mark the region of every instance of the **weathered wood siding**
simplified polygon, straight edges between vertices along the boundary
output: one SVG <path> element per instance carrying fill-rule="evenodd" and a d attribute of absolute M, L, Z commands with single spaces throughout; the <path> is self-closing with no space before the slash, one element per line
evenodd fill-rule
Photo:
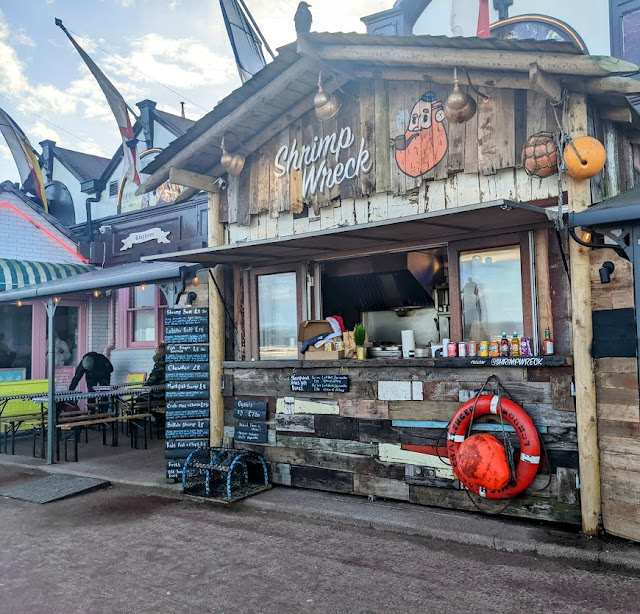
<path fill-rule="evenodd" d="M 547 100 L 532 92 L 517 92 L 494 88 L 489 103 L 479 103 L 477 115 L 465 124 L 453 125 L 443 120 L 447 143 L 446 152 L 440 161 L 417 178 L 404 174 L 396 160 L 395 139 L 405 134 L 413 107 L 422 96 L 431 91 L 436 100 L 432 124 L 438 124 L 435 115 L 438 103 L 444 103 L 451 87 L 433 83 L 413 81 L 352 81 L 346 87 L 340 114 L 321 124 L 312 111 L 290 125 L 247 159 L 245 169 L 238 178 L 229 177 L 228 206 L 223 213 L 223 221 L 229 224 L 229 242 L 269 238 L 388 219 L 504 198 L 524 202 L 553 199 L 558 197 L 557 175 L 542 179 L 528 177 L 520 164 L 520 151 L 526 136 L 542 130 L 554 131 L 557 127 Z M 275 174 L 275 156 L 280 146 L 313 142 L 314 137 L 323 138 L 346 127 L 351 129 L 355 142 L 343 156 L 357 156 L 362 138 L 370 155 L 371 170 L 314 196 L 302 197 L 303 171 L 292 171 L 279 178 Z M 429 162 L 423 160 L 416 163 L 426 168 Z M 333 157 L 328 165 L 336 166 Z"/>
<path fill-rule="evenodd" d="M 349 375 L 350 387 L 347 393 L 318 393 L 314 395 L 290 392 L 289 380 L 294 368 L 258 366 L 224 369 L 233 378 L 233 396 L 226 397 L 227 409 L 225 413 L 226 435 L 231 436 L 235 422 L 232 409 L 234 399 L 251 399 L 268 401 L 269 445 L 234 444 L 263 453 L 269 462 L 274 482 L 287 485 L 403 500 L 426 505 L 475 510 L 474 500 L 481 509 L 516 516 L 574 523 L 580 523 L 579 495 L 577 489 L 578 461 L 574 403 L 570 391 L 572 371 L 569 367 L 484 369 L 478 368 L 455 369 L 414 367 L 405 363 L 396 367 L 363 366 L 352 361 L 345 361 L 339 373 Z M 480 500 L 461 490 L 445 456 L 439 459 L 438 449 L 446 445 L 446 426 L 469 391 L 480 391 L 490 373 L 496 373 L 513 398 L 525 408 L 539 429 L 547 456 L 534 483 L 523 496 L 513 500 L 505 509 L 505 502 Z M 393 400 L 393 386 L 384 382 L 410 382 L 420 401 Z M 420 454 L 402 449 L 402 443 L 433 446 L 433 454 Z M 304 368 L 304 374 L 335 373 L 336 367 Z"/>
<path fill-rule="evenodd" d="M 596 359 L 594 363 L 596 386 L 599 443 L 601 464 L 601 486 L 604 528 L 607 532 L 627 538 L 640 540 L 640 400 L 638 390 L 637 360 L 633 357 L 610 357 Z M 633 266 L 608 250 L 595 250 L 592 254 L 592 303 L 594 312 L 634 307 L 633 277 Z M 616 267 L 610 283 L 605 285 L 600 283 L 598 270 L 604 260 L 611 260 Z"/>

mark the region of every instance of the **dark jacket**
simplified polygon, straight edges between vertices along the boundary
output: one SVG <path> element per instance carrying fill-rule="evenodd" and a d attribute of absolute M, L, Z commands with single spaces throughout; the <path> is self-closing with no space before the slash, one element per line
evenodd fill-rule
<path fill-rule="evenodd" d="M 150 386 L 161 384 L 165 382 L 166 358 L 164 354 L 158 357 L 154 357 L 154 365 L 152 370 L 145 383 L 145 385 Z"/>
<path fill-rule="evenodd" d="M 96 352 L 90 352 L 83 357 L 77 368 L 74 376 L 69 387 L 70 390 L 74 391 L 84 375 L 85 377 L 88 391 L 93 391 L 96 385 L 109 385 L 111 376 L 114 369 L 109 359 L 103 355 Z M 93 361 L 93 367 L 89 370 L 84 367 L 85 358 L 91 358 Z"/>

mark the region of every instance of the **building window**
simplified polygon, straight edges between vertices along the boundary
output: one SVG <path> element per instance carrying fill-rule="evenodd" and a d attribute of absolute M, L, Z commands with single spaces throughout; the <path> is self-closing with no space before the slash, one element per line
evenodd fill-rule
<path fill-rule="evenodd" d="M 459 264 L 462 311 L 463 340 L 486 340 L 499 339 L 503 331 L 510 335 L 515 331 L 522 335 L 524 322 L 520 249 L 519 245 L 492 249 L 468 251 L 460 253 Z"/>
<path fill-rule="evenodd" d="M 519 336 L 525 335 L 535 341 L 537 337 L 537 324 L 534 317 L 535 284 L 530 242 L 533 238 L 525 232 L 450 243 L 448 249 L 450 292 L 450 338 L 457 341 L 492 341 L 500 338 L 504 331 L 510 338 L 515 330 Z"/>
<path fill-rule="evenodd" d="M 298 323 L 311 317 L 307 309 L 308 299 L 306 281 L 306 262 L 297 265 L 256 268 L 246 273 L 245 282 L 248 291 L 246 298 L 248 307 L 245 312 L 250 314 L 249 323 L 249 341 L 248 356 L 253 359 L 266 360 L 299 359 L 297 334 Z"/>
<path fill-rule="evenodd" d="M 640 0 L 612 0 L 610 17 L 611 21 L 611 37 L 612 55 L 614 56 L 636 64 L 640 61 Z"/>
<path fill-rule="evenodd" d="M 259 339 L 259 356 L 260 360 L 277 359 L 294 359 L 298 358 L 297 337 L 297 281 L 295 272 L 287 272 L 267 275 L 259 275 L 258 280 L 258 317 Z"/>
<path fill-rule="evenodd" d="M 20 369 L 25 369 L 24 379 L 31 379 L 32 353 L 32 307 L 27 305 L 20 307 L 9 305 L 0 305 L 0 370 L 5 369 L 13 371 L 4 371 L 4 375 L 0 373 L 0 381 L 11 381 L 7 378 L 16 376 Z"/>
<path fill-rule="evenodd" d="M 120 336 L 122 348 L 134 347 L 154 347 L 164 339 L 164 314 L 168 306 L 164 294 L 157 286 L 150 284 L 138 286 L 121 291 L 120 298 L 121 312 L 124 316 L 120 321 L 126 323 Z"/>

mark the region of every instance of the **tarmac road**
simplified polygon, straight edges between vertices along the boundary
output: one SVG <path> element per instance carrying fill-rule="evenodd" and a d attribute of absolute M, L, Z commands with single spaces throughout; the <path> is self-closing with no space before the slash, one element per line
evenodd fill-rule
<path fill-rule="evenodd" d="M 324 524 L 232 508 L 187 502 L 116 487 L 52 504 L 41 505 L 0 498 L 0 613 L 185 613 L 189 612 L 306 614 L 441 613 L 640 613 L 639 573 L 572 566 L 567 563 L 425 539 Z M 18 470 L 1 467 L 0 486 L 32 477 Z"/>

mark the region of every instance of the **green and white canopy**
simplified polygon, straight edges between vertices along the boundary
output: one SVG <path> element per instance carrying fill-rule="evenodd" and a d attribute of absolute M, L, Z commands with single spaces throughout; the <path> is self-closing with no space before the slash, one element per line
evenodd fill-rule
<path fill-rule="evenodd" d="M 0 258 L 0 292 L 6 291 L 74 276 L 83 273 L 94 270 L 92 266 L 81 264 L 59 263 L 50 263 L 8 259 Z"/>

